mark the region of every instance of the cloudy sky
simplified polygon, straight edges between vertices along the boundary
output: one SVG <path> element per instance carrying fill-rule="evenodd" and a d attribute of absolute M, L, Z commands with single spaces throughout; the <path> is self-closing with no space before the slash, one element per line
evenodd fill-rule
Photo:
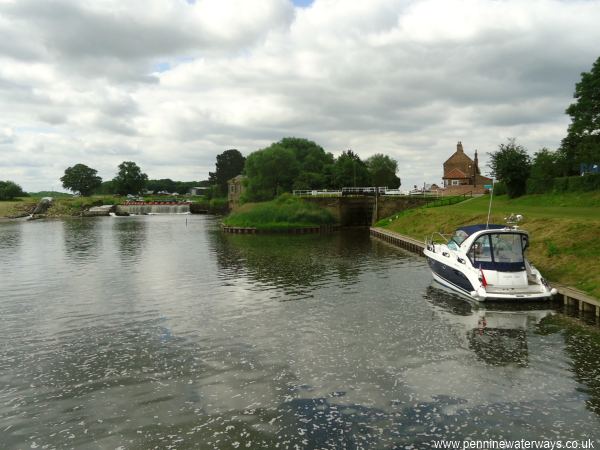
<path fill-rule="evenodd" d="M 600 0 L 423 0 L 126 0 L 0 0 L 0 180 L 12 179 L 28 191 L 58 188 L 65 168 L 80 162 L 97 169 L 104 179 L 112 178 L 120 161 L 135 160 L 152 179 L 203 180 L 214 167 L 215 155 L 234 147 L 247 154 L 289 135 L 311 139 L 336 155 L 349 147 L 364 158 L 381 151 L 398 160 L 403 186 L 441 181 L 443 161 L 453 152 L 459 139 L 469 155 L 478 148 L 483 159 L 509 137 L 514 137 L 532 153 L 542 147 L 557 148 L 569 122 L 564 110 L 572 100 L 575 83 L 600 55 Z"/>

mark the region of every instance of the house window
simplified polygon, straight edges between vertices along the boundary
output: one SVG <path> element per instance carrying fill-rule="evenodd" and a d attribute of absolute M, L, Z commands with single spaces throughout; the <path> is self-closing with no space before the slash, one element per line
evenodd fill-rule
<path fill-rule="evenodd" d="M 459 180 L 451 180 L 452 186 L 457 186 L 461 183 L 460 182 Z"/>

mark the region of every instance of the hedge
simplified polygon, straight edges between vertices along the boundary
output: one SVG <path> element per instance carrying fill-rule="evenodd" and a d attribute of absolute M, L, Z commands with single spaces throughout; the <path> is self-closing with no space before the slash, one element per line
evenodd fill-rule
<path fill-rule="evenodd" d="M 600 174 L 585 174 L 587 175 L 580 176 L 562 177 L 550 179 L 533 179 L 531 178 L 527 180 L 527 194 L 555 193 L 578 192 L 600 190 Z"/>

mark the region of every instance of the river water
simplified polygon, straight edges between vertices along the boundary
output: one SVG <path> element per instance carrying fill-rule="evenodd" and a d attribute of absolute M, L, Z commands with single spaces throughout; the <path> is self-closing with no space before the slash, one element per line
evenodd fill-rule
<path fill-rule="evenodd" d="M 596 443 L 600 435 L 600 340 L 595 332 L 573 325 L 546 304 L 476 306 L 435 287 L 424 259 L 371 239 L 363 229 L 327 235 L 279 236 L 223 235 L 215 219 L 207 216 L 144 216 L 134 217 L 0 223 L 0 449 L 37 448 L 144 449 L 155 448 L 429 448 L 436 439 L 591 439 Z"/>

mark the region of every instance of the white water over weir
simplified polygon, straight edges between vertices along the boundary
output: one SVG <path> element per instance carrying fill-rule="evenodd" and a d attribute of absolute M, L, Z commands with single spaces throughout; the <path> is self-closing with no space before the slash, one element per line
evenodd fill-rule
<path fill-rule="evenodd" d="M 126 212 L 126 213 L 138 215 L 153 214 L 181 214 L 190 213 L 190 207 L 188 203 L 158 204 L 126 204 L 117 206 L 117 211 L 122 213 Z"/>

